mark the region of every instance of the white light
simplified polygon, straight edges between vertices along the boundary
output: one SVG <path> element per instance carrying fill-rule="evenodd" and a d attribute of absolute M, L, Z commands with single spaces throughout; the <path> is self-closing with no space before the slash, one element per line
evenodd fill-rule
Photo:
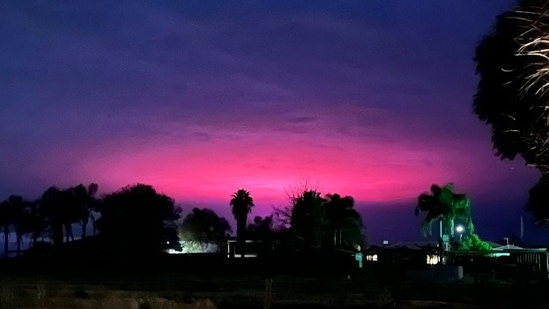
<path fill-rule="evenodd" d="M 458 225 L 456 228 L 456 230 L 458 233 L 462 233 L 464 231 L 464 227 L 462 225 Z"/>
<path fill-rule="evenodd" d="M 435 265 L 439 263 L 440 261 L 440 256 L 438 255 L 427 255 L 426 258 L 426 263 L 429 265 Z"/>

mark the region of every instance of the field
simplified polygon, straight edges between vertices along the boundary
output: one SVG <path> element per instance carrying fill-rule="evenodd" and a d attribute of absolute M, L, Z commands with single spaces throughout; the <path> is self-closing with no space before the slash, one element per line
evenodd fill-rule
<path fill-rule="evenodd" d="M 292 274 L 278 269 L 270 273 L 260 273 L 250 264 L 245 272 L 243 267 L 247 263 L 219 266 L 206 270 L 186 260 L 180 260 L 186 265 L 178 268 L 171 265 L 153 269 L 149 268 L 140 270 L 135 264 L 127 263 L 125 268 L 120 265 L 103 267 L 99 264 L 89 264 L 86 271 L 78 271 L 74 268 L 58 264 L 54 267 L 33 266 L 15 271 L 12 267 L 3 267 L 0 279 L 0 309 L 21 308 L 113 308 L 151 309 L 162 308 L 168 309 L 191 308 L 264 308 L 265 302 L 267 279 L 272 277 L 272 286 L 270 308 L 469 308 L 544 308 L 548 303 L 545 295 L 548 287 L 544 282 L 524 282 L 520 283 L 487 279 L 476 285 L 469 277 L 457 282 L 448 282 L 441 284 L 418 284 L 407 279 L 400 270 L 376 266 L 367 268 L 360 272 L 353 272 L 350 278 L 342 272 L 324 272 Z M 230 267 L 223 272 L 219 269 Z"/>

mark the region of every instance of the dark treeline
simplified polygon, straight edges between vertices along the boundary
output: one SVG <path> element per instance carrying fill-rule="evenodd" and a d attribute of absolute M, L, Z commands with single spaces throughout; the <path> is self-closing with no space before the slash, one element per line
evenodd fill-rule
<path fill-rule="evenodd" d="M 60 254 L 75 244 L 94 248 L 87 251 L 108 256 L 128 256 L 138 251 L 140 256 L 156 255 L 168 251 L 205 252 L 222 252 L 231 234 L 235 230 L 238 250 L 241 254 L 245 251 L 246 240 L 255 240 L 263 244 L 264 251 L 272 253 L 274 243 L 281 250 L 296 252 L 307 252 L 325 249 L 336 249 L 355 250 L 364 245 L 363 223 L 359 214 L 354 208 L 353 197 L 334 194 L 322 196 L 320 192 L 304 187 L 300 191 L 293 192 L 286 207 L 273 210 L 271 215 L 263 217 L 250 215 L 255 204 L 250 192 L 244 189 L 237 190 L 227 201 L 236 222 L 236 230 L 232 228 L 226 219 L 217 215 L 211 208 L 193 208 L 185 217 L 181 216 L 182 209 L 176 205 L 174 199 L 158 192 L 151 185 L 139 184 L 125 187 L 111 193 L 98 196 L 98 184 L 92 183 L 86 186 L 82 184 L 64 189 L 49 187 L 37 200 L 28 200 L 15 194 L 0 203 L 0 227 L 4 237 L 4 257 L 9 253 L 9 234 L 16 236 L 16 256 L 22 255 L 22 239 L 29 240 L 29 253 L 44 255 Z M 76 241 L 73 231 L 74 224 L 81 226 L 81 232 Z M 88 226 L 92 228 L 92 235 L 87 235 Z"/>

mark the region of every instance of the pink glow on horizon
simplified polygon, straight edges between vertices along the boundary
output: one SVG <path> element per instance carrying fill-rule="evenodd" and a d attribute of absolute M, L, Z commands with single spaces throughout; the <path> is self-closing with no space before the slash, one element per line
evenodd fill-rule
<path fill-rule="evenodd" d="M 455 182 L 458 191 L 472 193 L 494 189 L 501 182 L 517 173 L 509 168 L 509 173 L 491 174 L 500 164 L 519 164 L 499 161 L 486 147 L 486 143 L 470 144 L 455 144 L 431 137 L 431 141 L 409 138 L 395 139 L 399 142 L 372 141 L 362 142 L 355 137 L 339 135 L 330 136 L 321 132 L 306 136 L 276 132 L 252 133 L 236 133 L 237 138 L 224 138 L 222 134 L 212 134 L 212 140 L 177 143 L 164 140 L 148 140 L 138 147 L 130 143 L 120 145 L 106 143 L 94 152 L 102 154 L 97 157 L 82 155 L 83 164 L 72 167 L 73 179 L 88 179 L 99 184 L 102 192 L 108 193 L 130 184 L 143 183 L 153 185 L 157 190 L 174 198 L 178 201 L 218 201 L 223 204 L 230 199 L 230 195 L 239 188 L 248 188 L 260 208 L 287 204 L 286 189 L 306 179 L 322 193 L 336 193 L 353 196 L 357 201 L 373 203 L 412 200 L 428 189 L 432 183 Z M 311 143 L 316 137 L 322 144 Z"/>

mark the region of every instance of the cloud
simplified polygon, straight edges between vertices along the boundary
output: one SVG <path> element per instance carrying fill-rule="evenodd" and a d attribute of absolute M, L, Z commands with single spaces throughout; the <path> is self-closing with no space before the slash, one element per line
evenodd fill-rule
<path fill-rule="evenodd" d="M 487 17 L 496 10 L 463 9 L 462 5 L 438 3 L 432 7 L 402 2 L 391 4 L 358 1 L 345 4 L 326 0 L 308 4 L 291 1 L 253 4 L 243 2 L 229 3 L 199 2 L 136 3 L 132 1 L 96 1 L 87 3 L 35 1 L 31 3 L 10 2 L 0 15 L 0 40 L 11 44 L 0 44 L 0 95 L 5 101 L 0 106 L 0 136 L 4 169 L 0 171 L 0 194 L 28 190 L 29 194 L 43 191 L 48 185 L 97 181 L 105 189 L 115 189 L 133 182 L 148 182 L 179 198 L 223 198 L 233 189 L 245 184 L 258 192 L 259 197 L 273 200 L 283 195 L 283 188 L 305 177 L 317 178 L 329 191 L 344 192 L 365 201 L 397 200 L 414 196 L 434 182 L 455 181 L 474 193 L 497 192 L 499 186 L 516 195 L 524 187 L 512 188 L 508 179 L 520 179 L 525 185 L 535 176 L 519 168 L 510 174 L 508 162 L 500 162 L 492 156 L 488 130 L 469 112 L 475 83 L 471 52 L 478 36 L 489 23 L 483 19 L 470 20 L 470 14 Z M 463 15 L 427 14 L 421 12 L 453 12 L 457 5 Z"/>

